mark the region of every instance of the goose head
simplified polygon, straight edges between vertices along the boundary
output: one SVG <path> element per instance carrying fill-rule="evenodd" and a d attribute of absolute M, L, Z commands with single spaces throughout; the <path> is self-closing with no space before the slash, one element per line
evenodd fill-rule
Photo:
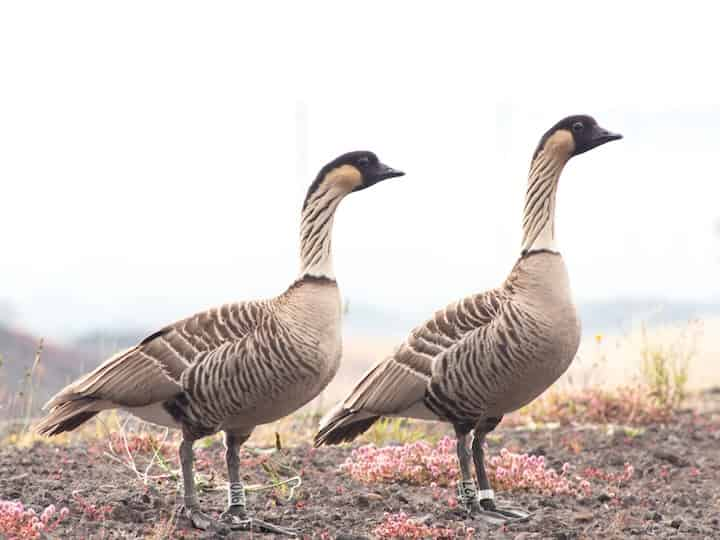
<path fill-rule="evenodd" d="M 306 199 L 306 203 L 323 185 L 323 190 L 335 191 L 343 195 L 365 189 L 389 178 L 404 176 L 404 172 L 392 168 L 381 162 L 373 152 L 365 151 L 354 151 L 342 155 L 325 165 L 320 171 L 316 179 L 310 187 Z"/>
<path fill-rule="evenodd" d="M 534 154 L 534 158 L 542 151 L 546 154 L 566 160 L 611 141 L 622 139 L 622 135 L 608 131 L 600 126 L 591 116 L 583 115 L 575 115 L 564 118 L 558 122 L 544 134 Z"/>

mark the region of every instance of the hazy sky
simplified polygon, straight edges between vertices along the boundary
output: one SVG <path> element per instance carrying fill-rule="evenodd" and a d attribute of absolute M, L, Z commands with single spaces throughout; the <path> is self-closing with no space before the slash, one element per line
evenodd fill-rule
<path fill-rule="evenodd" d="M 530 155 L 543 131 L 566 114 L 587 113 L 626 138 L 570 161 L 559 188 L 557 235 L 578 300 L 643 295 L 694 298 L 719 295 L 720 242 L 713 235 L 719 208 L 720 98 L 718 15 L 709 4 L 616 3 L 544 2 L 489 7 L 477 2 L 262 2 L 250 7 L 242 2 L 91 2 L 3 2 L 0 6 L 0 225 L 1 236 L 0 297 L 16 306 L 19 324 L 57 339 L 107 325 L 153 327 L 217 303 L 280 293 L 296 275 L 298 218 L 304 193 L 319 167 L 343 151 L 368 148 L 408 175 L 347 198 L 339 208 L 334 237 L 335 267 L 344 295 L 353 300 L 409 311 L 430 310 L 462 295 L 499 284 L 518 255 L 522 206 Z"/>

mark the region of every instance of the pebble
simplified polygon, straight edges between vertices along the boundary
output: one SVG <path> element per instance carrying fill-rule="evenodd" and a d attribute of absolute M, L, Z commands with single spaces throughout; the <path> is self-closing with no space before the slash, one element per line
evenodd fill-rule
<path fill-rule="evenodd" d="M 432 523 L 433 523 L 434 519 L 435 519 L 433 514 L 427 514 L 423 516 L 412 520 L 417 524 L 420 525 L 428 525 Z"/>
<path fill-rule="evenodd" d="M 622 499 L 622 503 L 623 507 L 627 508 L 635 505 L 638 504 L 639 500 L 635 495 L 630 495 Z"/>

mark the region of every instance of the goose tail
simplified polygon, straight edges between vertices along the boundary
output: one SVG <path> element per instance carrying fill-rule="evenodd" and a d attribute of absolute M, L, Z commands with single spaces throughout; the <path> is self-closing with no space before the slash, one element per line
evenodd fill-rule
<path fill-rule="evenodd" d="M 98 400 L 91 398 L 81 398 L 72 400 L 65 401 L 53 406 L 49 413 L 34 426 L 34 430 L 41 435 L 51 436 L 76 429 L 99 413 L 104 408 Z"/>
<path fill-rule="evenodd" d="M 329 412 L 320 422 L 319 430 L 314 439 L 314 446 L 317 447 L 324 445 L 335 445 L 344 442 L 350 442 L 369 429 L 380 417 L 364 411 L 354 411 L 344 408 L 341 404 Z"/>

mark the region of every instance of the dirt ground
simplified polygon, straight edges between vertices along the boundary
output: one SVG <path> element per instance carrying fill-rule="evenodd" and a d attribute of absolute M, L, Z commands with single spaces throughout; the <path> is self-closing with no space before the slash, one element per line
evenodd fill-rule
<path fill-rule="evenodd" d="M 490 444 L 491 456 L 502 447 L 545 455 L 547 463 L 558 469 L 567 461 L 578 471 L 592 466 L 610 472 L 621 472 L 626 461 L 635 467 L 632 480 L 618 487 L 594 483 L 592 497 L 578 498 L 567 496 L 546 497 L 534 492 L 499 493 L 499 498 L 535 512 L 528 521 L 494 528 L 460 515 L 445 502 L 455 493 L 449 488 L 437 500 L 429 487 L 385 484 L 367 485 L 355 482 L 337 468 L 350 455 L 351 447 L 312 449 L 306 445 L 283 451 L 286 462 L 302 474 L 303 483 L 288 503 L 279 492 L 265 491 L 248 494 L 249 508 L 261 519 L 296 529 L 304 538 L 375 538 L 373 531 L 383 521 L 385 512 L 404 512 L 430 526 L 459 529 L 463 526 L 475 528 L 475 538 L 506 538 L 520 540 L 535 538 L 571 539 L 578 538 L 651 538 L 720 539 L 720 425 L 720 395 L 707 395 L 707 412 L 684 411 L 668 426 L 650 426 L 642 430 L 609 429 L 605 426 L 578 426 L 539 430 L 499 428 Z M 177 483 L 173 478 L 150 479 L 147 486 L 133 472 L 107 456 L 103 451 L 105 440 L 60 447 L 37 443 L 29 448 L 7 447 L 0 449 L 0 499 L 20 501 L 39 512 L 49 504 L 68 507 L 71 515 L 50 535 L 54 538 L 215 538 L 218 534 L 193 531 L 185 519 L 172 519 Z M 223 449 L 219 442 L 198 450 L 198 469 L 215 489 L 201 493 L 201 504 L 208 513 L 219 515 L 225 503 Z M 243 472 L 246 483 L 267 483 L 268 471 L 261 464 L 265 457 L 243 453 Z M 259 538 L 258 534 L 231 531 L 226 538 Z"/>

